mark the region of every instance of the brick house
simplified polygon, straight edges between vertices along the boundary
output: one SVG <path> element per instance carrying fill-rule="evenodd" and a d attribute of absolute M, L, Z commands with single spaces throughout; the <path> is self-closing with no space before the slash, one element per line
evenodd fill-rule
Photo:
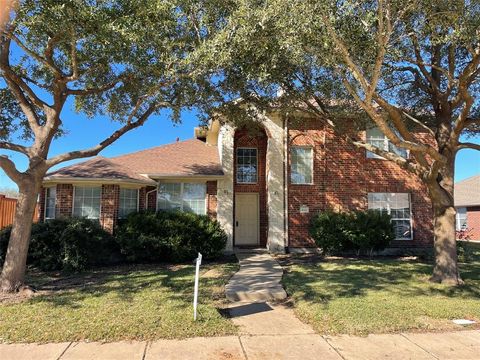
<path fill-rule="evenodd" d="M 265 247 L 273 252 L 304 251 L 316 247 L 307 231 L 311 215 L 326 209 L 341 211 L 357 209 L 380 209 L 391 213 L 398 238 L 391 244 L 392 248 L 422 248 L 432 244 L 432 209 L 426 188 L 418 178 L 392 163 L 349 144 L 313 121 L 290 121 L 276 115 L 269 115 L 262 118 L 255 128 L 238 128 L 213 121 L 209 126 L 195 128 L 195 138 L 112 158 L 99 157 L 49 173 L 45 178 L 41 194 L 41 219 L 71 215 L 97 218 L 105 228 L 113 231 L 118 220 L 129 212 L 144 209 L 160 210 L 177 209 L 210 215 L 221 223 L 228 236 L 227 252 L 236 246 Z M 396 148 L 375 128 L 355 134 L 372 144 L 408 156 L 408 152 Z M 427 136 L 419 132 L 416 136 Z"/>
<path fill-rule="evenodd" d="M 457 231 L 463 231 L 468 229 L 471 240 L 480 241 L 480 175 L 476 175 L 459 182 L 455 184 L 455 192 L 454 196 L 456 211 L 457 209 L 456 224 Z"/>

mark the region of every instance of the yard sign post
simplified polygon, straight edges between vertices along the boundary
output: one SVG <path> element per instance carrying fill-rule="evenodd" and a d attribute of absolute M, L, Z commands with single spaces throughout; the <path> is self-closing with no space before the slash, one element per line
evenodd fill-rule
<path fill-rule="evenodd" d="M 193 305 L 194 311 L 194 321 L 196 321 L 197 317 L 197 309 L 198 293 L 199 273 L 201 263 L 202 259 L 202 254 L 198 252 L 198 256 L 196 260 L 196 271 L 195 276 L 194 295 L 194 301 Z"/>

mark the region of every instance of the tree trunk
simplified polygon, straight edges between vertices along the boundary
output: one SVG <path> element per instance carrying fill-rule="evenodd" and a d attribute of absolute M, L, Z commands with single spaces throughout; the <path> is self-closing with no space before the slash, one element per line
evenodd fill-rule
<path fill-rule="evenodd" d="M 446 171 L 441 174 L 436 181 L 428 183 L 428 187 L 431 197 L 434 215 L 434 240 L 435 264 L 431 281 L 453 285 L 458 285 L 463 284 L 458 268 L 456 240 L 456 210 L 454 204 L 454 157 L 446 166 Z"/>
<path fill-rule="evenodd" d="M 26 268 L 26 262 L 33 218 L 37 201 L 37 198 L 41 183 L 41 181 L 31 177 L 31 179 L 25 179 L 19 185 L 19 196 L 17 204 L 10 238 L 1 276 L 0 285 L 0 291 L 5 292 L 13 292 L 19 289 L 23 285 Z"/>

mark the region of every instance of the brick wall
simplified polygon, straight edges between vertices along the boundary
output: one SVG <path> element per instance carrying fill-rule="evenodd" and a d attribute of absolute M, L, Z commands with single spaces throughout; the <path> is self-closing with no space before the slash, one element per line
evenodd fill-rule
<path fill-rule="evenodd" d="M 467 207 L 467 226 L 471 231 L 470 236 L 472 240 L 475 240 L 480 241 L 480 206 L 475 206 L 477 207 Z"/>
<path fill-rule="evenodd" d="M 414 241 L 396 241 L 392 243 L 392 247 L 422 247 L 428 245 L 433 241 L 431 204 L 425 187 L 417 177 L 389 161 L 378 159 L 367 159 L 365 151 L 357 148 L 337 136 L 330 130 L 307 123 L 302 127 L 298 125 L 289 130 L 288 146 L 299 145 L 313 145 L 314 166 L 313 185 L 296 185 L 290 183 L 290 158 L 288 170 L 289 183 L 288 196 L 289 218 L 289 247 L 311 247 L 315 245 L 308 233 L 309 222 L 312 215 L 322 210 L 329 209 L 337 211 L 344 211 L 368 208 L 367 197 L 369 192 L 403 192 L 411 194 L 411 200 Z M 308 213 L 300 213 L 300 205 L 306 205 L 309 209 Z M 364 132 L 356 135 L 365 138 Z"/>
<path fill-rule="evenodd" d="M 215 219 L 216 219 L 217 215 L 217 181 L 209 181 L 206 183 L 207 201 L 207 214 L 210 218 Z"/>
<path fill-rule="evenodd" d="M 266 163 L 267 141 L 267 137 L 264 131 L 262 131 L 253 135 L 246 130 L 236 130 L 234 138 L 234 157 L 233 161 L 234 167 L 234 193 L 259 193 L 260 233 L 259 239 L 260 241 L 260 246 L 266 246 L 267 238 L 267 232 L 268 222 L 266 178 Z M 237 184 L 236 179 L 236 149 L 239 147 L 248 147 L 257 148 L 257 184 Z M 235 209 L 234 211 L 234 220 L 235 218 Z"/>
<path fill-rule="evenodd" d="M 112 233 L 113 233 L 116 224 L 118 219 L 119 201 L 119 195 L 120 189 L 119 185 L 107 184 L 109 185 L 102 185 L 101 200 L 100 223 L 104 229 Z"/>
<path fill-rule="evenodd" d="M 46 188 L 42 187 L 40 188 L 39 197 L 39 221 L 42 222 L 44 221 L 45 217 L 45 206 Z"/>
<path fill-rule="evenodd" d="M 56 217 L 68 217 L 72 216 L 73 206 L 73 184 L 57 184 L 56 195 Z"/>

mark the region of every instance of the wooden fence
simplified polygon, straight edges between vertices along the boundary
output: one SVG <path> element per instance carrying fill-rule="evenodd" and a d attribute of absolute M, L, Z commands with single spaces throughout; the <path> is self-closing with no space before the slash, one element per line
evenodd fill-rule
<path fill-rule="evenodd" d="M 17 199 L 13 198 L 9 198 L 4 195 L 0 194 L 0 229 L 7 226 L 12 224 L 17 203 Z M 34 222 L 38 221 L 39 215 L 39 208 L 38 204 L 37 204 L 33 218 Z"/>

